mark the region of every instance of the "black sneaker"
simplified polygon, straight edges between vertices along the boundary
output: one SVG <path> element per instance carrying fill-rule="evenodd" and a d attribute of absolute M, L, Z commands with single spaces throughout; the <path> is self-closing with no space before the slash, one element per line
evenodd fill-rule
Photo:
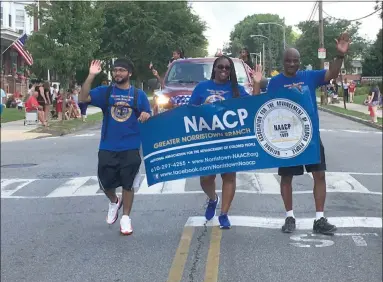
<path fill-rule="evenodd" d="M 333 235 L 336 230 L 337 230 L 336 226 L 329 223 L 326 218 L 323 217 L 318 220 L 314 220 L 314 222 L 313 229 L 314 233 L 320 233 L 326 235 Z"/>
<path fill-rule="evenodd" d="M 296 230 L 295 218 L 290 216 L 285 219 L 285 223 L 282 227 L 282 232 L 287 233 L 291 233 Z"/>

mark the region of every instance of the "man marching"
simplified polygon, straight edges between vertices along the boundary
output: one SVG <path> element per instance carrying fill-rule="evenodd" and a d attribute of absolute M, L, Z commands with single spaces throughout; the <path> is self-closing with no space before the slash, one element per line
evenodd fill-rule
<path fill-rule="evenodd" d="M 109 208 L 106 220 L 108 224 L 112 224 L 117 220 L 119 211 L 123 203 L 123 215 L 120 221 L 120 230 L 123 235 L 130 235 L 133 231 L 130 216 L 134 194 L 134 188 L 138 188 L 139 172 L 141 161 L 139 150 L 141 144 L 139 128 L 138 122 L 144 122 L 150 117 L 151 113 L 150 104 L 145 92 L 130 85 L 130 77 L 133 71 L 133 66 L 131 62 L 125 59 L 117 59 L 114 63 L 112 71 L 115 84 L 108 86 L 101 86 L 91 90 L 90 89 L 95 76 L 101 72 L 101 62 L 97 60 L 92 62 L 89 70 L 89 74 L 81 89 L 80 100 L 102 109 L 104 115 L 101 133 L 102 137 L 100 142 L 98 156 L 98 177 L 100 186 L 110 201 Z M 116 188 L 122 186 L 122 199 L 116 195 Z"/>
<path fill-rule="evenodd" d="M 314 110 L 317 111 L 316 94 L 316 89 L 321 86 L 328 84 L 331 79 L 336 79 L 339 75 L 344 57 L 348 50 L 350 42 L 348 34 L 344 33 L 336 41 L 336 47 L 338 54 L 330 66 L 329 70 L 314 70 L 298 71 L 300 66 L 300 54 L 296 49 L 290 48 L 285 50 L 283 60 L 284 72 L 270 79 L 268 87 L 268 95 L 274 95 L 271 93 L 277 93 L 279 89 L 289 87 L 287 88 L 306 86 L 309 88 L 313 103 Z M 314 181 L 314 195 L 316 210 L 316 218 L 313 225 L 313 232 L 331 235 L 336 231 L 336 226 L 330 224 L 324 216 L 324 207 L 326 196 L 326 185 L 325 172 L 326 168 L 325 153 L 324 146 L 320 140 L 320 154 L 321 160 L 319 164 L 305 165 L 306 171 L 312 173 Z M 281 177 L 281 185 L 280 183 L 281 193 L 286 211 L 286 216 L 285 223 L 282 227 L 282 231 L 286 233 L 290 233 L 294 231 L 296 227 L 295 218 L 292 205 L 292 184 L 293 176 L 298 175 L 303 175 L 304 171 L 304 166 L 295 166 L 293 167 L 283 167 L 279 168 L 278 173 Z"/>

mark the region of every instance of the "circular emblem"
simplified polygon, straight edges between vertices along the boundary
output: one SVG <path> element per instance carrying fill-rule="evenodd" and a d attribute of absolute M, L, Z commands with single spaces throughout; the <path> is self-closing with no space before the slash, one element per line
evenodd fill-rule
<path fill-rule="evenodd" d="M 118 102 L 114 104 L 111 109 L 111 115 L 113 118 L 115 120 L 119 122 L 124 122 L 129 119 L 132 113 L 132 110 L 127 102 Z"/>
<path fill-rule="evenodd" d="M 215 95 L 211 95 L 207 97 L 204 103 L 204 104 L 208 104 L 213 103 L 218 101 L 222 101 L 225 100 L 224 97 L 220 96 L 222 95 L 213 94 Z"/>
<path fill-rule="evenodd" d="M 274 99 L 262 105 L 256 114 L 254 124 L 255 122 L 255 129 L 256 137 L 261 147 L 271 156 L 284 159 L 296 157 L 306 149 L 312 139 L 313 131 L 311 120 L 304 108 L 297 104 L 287 99 Z"/>

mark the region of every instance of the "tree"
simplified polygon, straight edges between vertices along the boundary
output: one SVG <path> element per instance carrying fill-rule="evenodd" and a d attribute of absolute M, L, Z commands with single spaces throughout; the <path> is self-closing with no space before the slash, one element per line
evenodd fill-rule
<path fill-rule="evenodd" d="M 282 59 L 283 47 L 283 31 L 282 27 L 275 25 L 258 25 L 258 23 L 263 23 L 272 22 L 284 25 L 284 20 L 277 15 L 271 14 L 256 14 L 246 17 L 235 25 L 234 29 L 231 33 L 229 47 L 224 50 L 226 52 L 231 53 L 235 56 L 239 55 L 240 50 L 244 47 L 247 47 L 251 53 L 259 53 L 262 49 L 262 44 L 265 43 L 265 52 L 267 74 L 270 73 L 269 65 L 268 63 L 271 58 L 271 65 L 272 69 L 280 70 L 280 63 Z M 286 26 L 286 46 L 293 44 L 295 35 L 292 32 L 292 26 Z M 250 35 L 262 35 L 268 37 L 270 41 L 270 45 L 267 39 L 260 37 L 250 37 Z M 268 51 L 270 46 L 270 52 Z"/>
<path fill-rule="evenodd" d="M 91 59 L 93 59 L 95 53 L 99 50 L 101 42 L 100 35 L 104 22 L 101 9 L 95 6 L 92 2 L 84 1 L 51 1 L 50 4 L 44 3 L 44 8 L 40 9 L 38 16 L 42 23 L 39 31 L 33 33 L 28 39 L 26 45 L 27 50 L 31 53 L 34 58 L 34 64 L 32 70 L 38 71 L 40 69 L 51 69 L 55 70 L 63 87 L 68 87 L 73 81 L 77 69 L 87 68 Z M 33 6 L 28 9 L 28 13 L 33 16 L 36 12 L 36 6 Z"/>
<path fill-rule="evenodd" d="M 161 2 L 153 1 L 149 2 L 133 1 L 128 1 L 124 2 L 97 2 L 97 5 L 103 7 L 105 20 L 101 38 L 102 40 L 100 52 L 101 59 L 111 59 L 117 57 L 128 57 L 135 64 L 135 72 L 133 76 L 139 81 L 153 77 L 148 67 L 151 60 L 159 72 L 164 72 L 171 57 L 171 52 L 177 48 L 182 48 L 187 56 L 203 56 L 207 54 L 207 40 L 203 34 L 206 28 L 205 23 L 201 21 L 199 17 L 193 14 L 190 6 L 185 2 Z"/>
<path fill-rule="evenodd" d="M 383 50 L 382 45 L 382 29 L 380 29 L 380 30 L 375 41 L 372 45 L 370 45 L 367 52 L 364 53 L 367 54 L 363 57 L 363 61 L 362 65 L 363 69 L 363 75 L 366 76 L 382 76 L 383 71 L 382 62 L 383 64 L 382 54 Z"/>
<path fill-rule="evenodd" d="M 350 36 L 352 44 L 350 46 L 348 54 L 345 59 L 345 68 L 348 69 L 351 67 L 351 60 L 362 54 L 365 49 L 366 41 L 361 37 L 358 34 L 360 23 L 358 22 L 352 22 L 345 20 L 334 20 L 324 19 L 324 45 L 326 49 L 326 59 L 324 60 L 331 61 L 337 55 L 335 39 L 339 37 L 340 34 L 347 30 Z M 312 65 L 313 69 L 320 69 L 320 59 L 318 59 L 319 38 L 318 33 L 319 26 L 317 21 L 305 21 L 299 23 L 298 26 L 302 33 L 298 40 L 296 42 L 296 47 L 300 53 L 302 66 Z"/>

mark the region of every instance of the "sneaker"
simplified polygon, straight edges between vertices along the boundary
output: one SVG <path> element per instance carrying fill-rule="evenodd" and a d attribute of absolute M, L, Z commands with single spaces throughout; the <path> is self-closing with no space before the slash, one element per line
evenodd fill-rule
<path fill-rule="evenodd" d="M 337 229 L 335 225 L 330 224 L 326 218 L 324 217 L 322 217 L 318 220 L 314 220 L 313 229 L 314 233 L 320 233 L 326 235 L 333 235 L 333 234 Z"/>
<path fill-rule="evenodd" d="M 118 217 L 118 212 L 122 205 L 122 202 L 120 198 L 118 196 L 118 202 L 116 203 L 109 203 L 109 208 L 107 216 L 106 221 L 108 224 L 114 224 Z"/>
<path fill-rule="evenodd" d="M 228 218 L 227 214 L 221 214 L 218 219 L 219 219 L 220 227 L 222 229 L 229 229 L 231 228 L 231 224 Z"/>
<path fill-rule="evenodd" d="M 208 205 L 205 212 L 205 217 L 208 221 L 212 219 L 216 214 L 216 209 L 220 199 L 218 195 L 216 195 L 216 200 L 214 201 L 210 200 L 208 201 Z"/>
<path fill-rule="evenodd" d="M 123 215 L 120 221 L 120 230 L 121 234 L 126 235 L 130 235 L 134 232 L 133 231 L 131 223 L 131 220 L 129 216 L 125 215 Z"/>
<path fill-rule="evenodd" d="M 285 219 L 285 223 L 282 227 L 282 232 L 287 233 L 291 233 L 296 230 L 295 218 L 290 216 Z"/>

